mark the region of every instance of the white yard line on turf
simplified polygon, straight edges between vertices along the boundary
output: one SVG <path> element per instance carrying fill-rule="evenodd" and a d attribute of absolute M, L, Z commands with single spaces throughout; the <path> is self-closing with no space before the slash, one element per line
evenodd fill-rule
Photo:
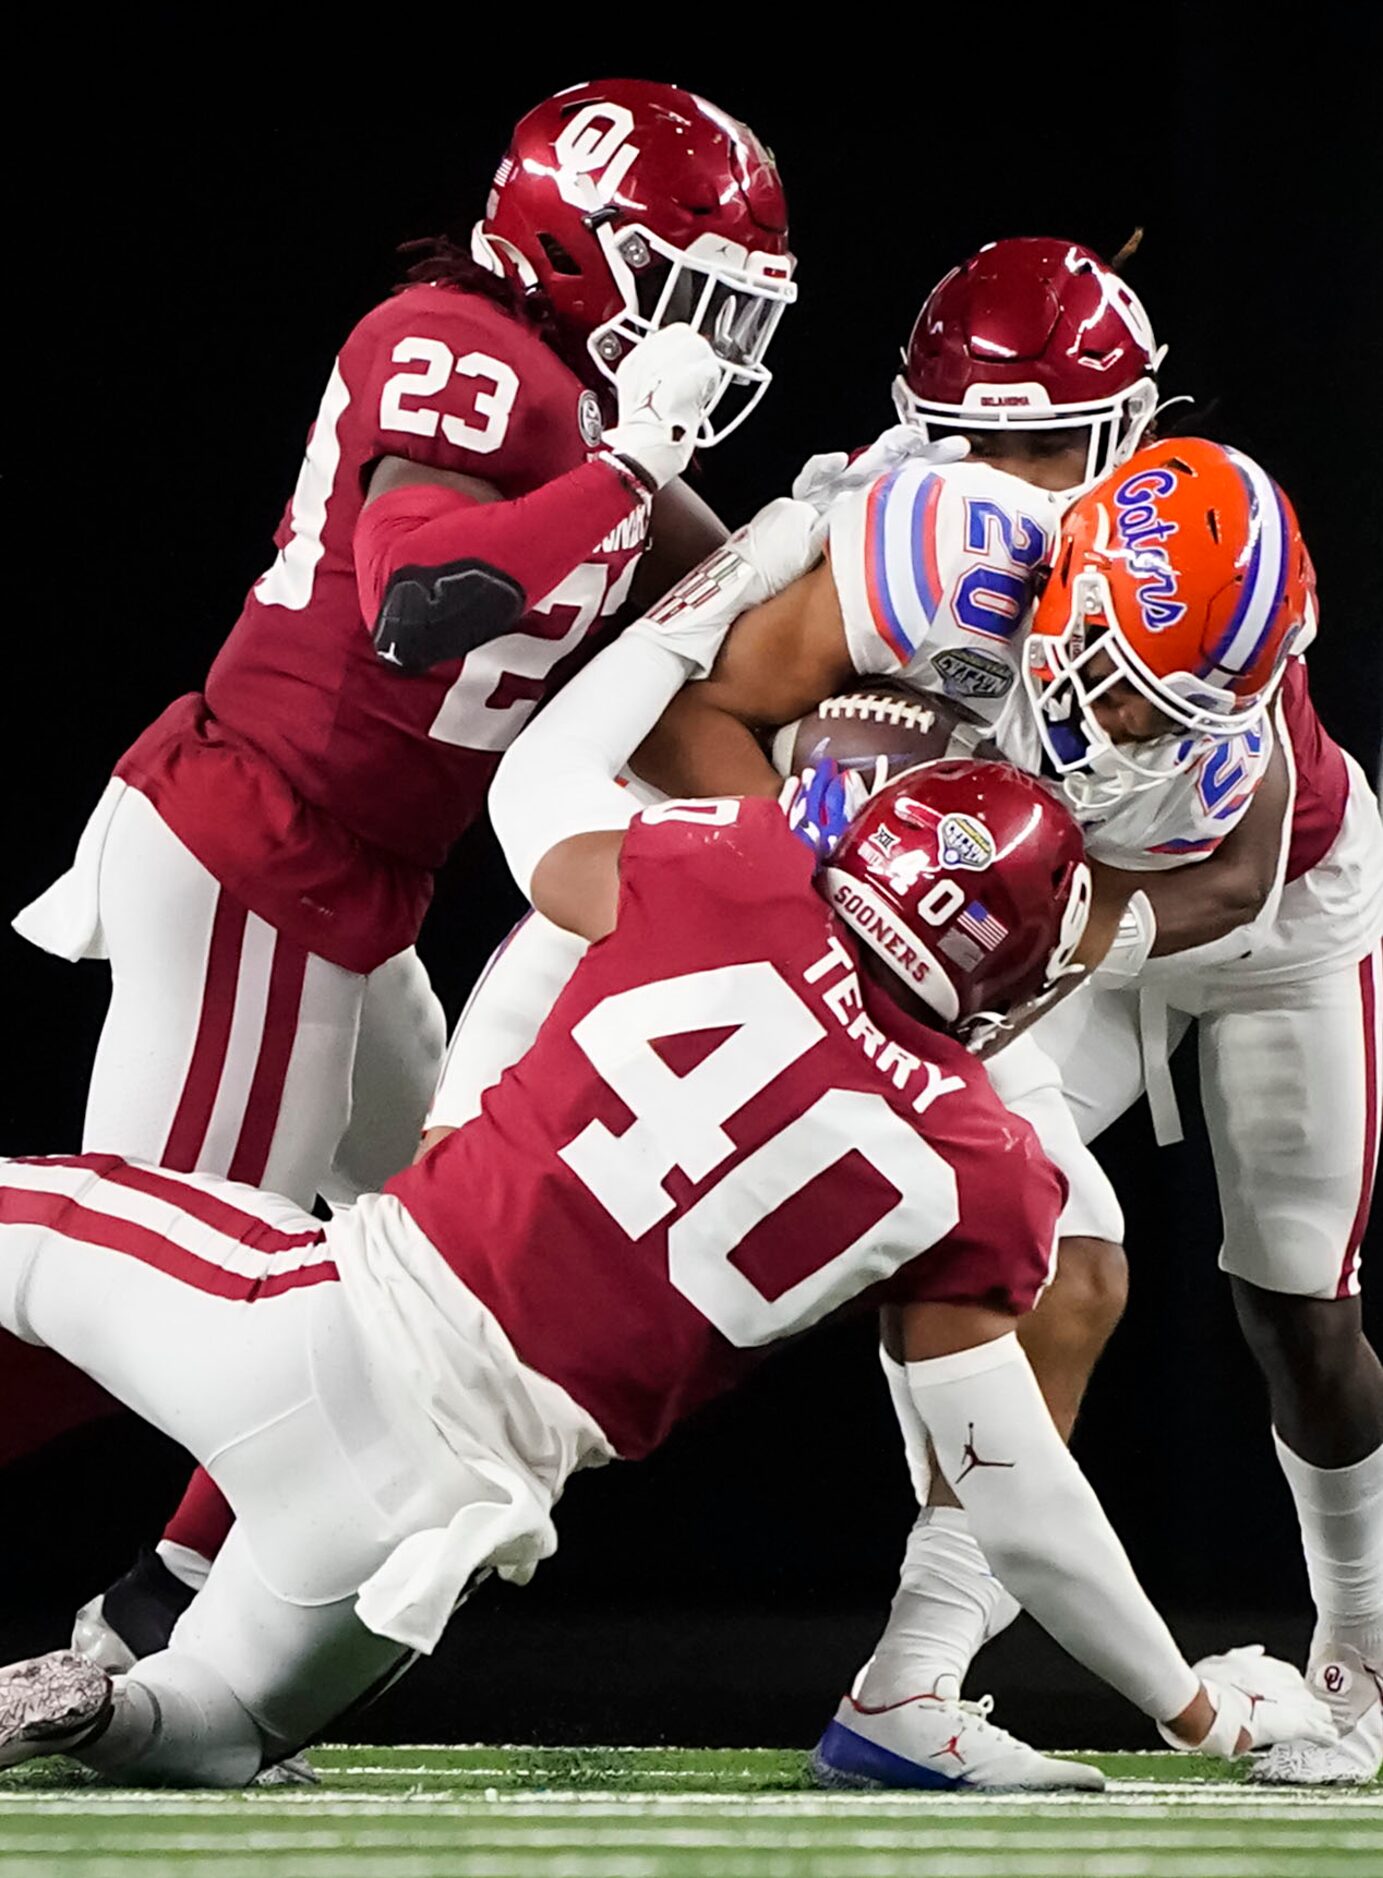
<path fill-rule="evenodd" d="M 418 1792 L 351 1796 L 311 1789 L 171 1794 L 165 1790 L 0 1791 L 0 1817 L 215 1817 L 234 1810 L 246 1824 L 305 1814 L 336 1818 L 427 1817 L 465 1821 L 486 1817 L 592 1820 L 688 1814 L 715 1807 L 730 1818 L 780 1817 L 828 1819 L 893 1814 L 902 1825 L 914 1820 L 978 1820 L 1018 1812 L 1042 1815 L 1071 1814 L 1110 1822 L 1205 1808 L 1230 1819 L 1316 1822 L 1335 1812 L 1383 1817 L 1383 1787 L 1371 1793 L 1287 1790 L 1203 1789 L 1187 1797 L 1174 1786 L 1146 1800 L 1131 1801 L 1129 1796 L 998 1794 L 980 1797 L 831 1794 L 776 1794 L 757 1796 L 701 1794 L 597 1796 L 570 1791 L 441 1797 Z"/>
<path fill-rule="evenodd" d="M 310 1848 L 313 1872 L 330 1872 L 330 1854 L 340 1853 L 350 1877 L 439 1878 L 452 1871 L 466 1878 L 627 1878 L 691 1878 L 694 1873 L 716 1878 L 819 1878 L 916 1878 L 919 1855 L 924 1854 L 926 1878 L 1146 1878 L 1151 1871 L 1159 1878 L 1323 1878 L 1336 1873 L 1358 1878 L 1361 1869 L 1353 1850 L 1310 1851 L 1288 1857 L 1250 1847 L 1228 1854 L 1198 1850 L 1159 1857 L 1153 1865 L 1140 1850 L 1092 1850 L 1057 1845 L 1036 1854 L 1020 1849 L 942 1849 L 918 1840 L 897 1854 L 808 1844 L 801 1846 L 688 1848 L 675 1839 L 646 1841 L 639 1850 L 617 1851 L 596 1843 L 559 1850 L 516 1847 L 474 1848 L 460 1843 L 431 1848 L 403 1843 L 384 1851 L 362 1848 L 346 1837 L 338 1845 Z M 92 1853 L 89 1841 L 75 1840 L 25 1847 L 28 1858 L 56 1856 L 75 1860 L 85 1878 L 104 1870 L 129 1876 L 128 1854 L 137 1851 L 162 1863 L 211 1851 L 219 1878 L 241 1869 L 250 1874 L 274 1871 L 263 1850 L 193 1840 L 137 1847 L 107 1847 Z M 290 1848 L 274 1848 L 270 1855 L 295 1857 Z"/>
<path fill-rule="evenodd" d="M 924 1844 L 929 1856 L 937 1851 L 1053 1854 L 1180 1852 L 1231 1853 L 1256 1856 L 1281 1850 L 1302 1858 L 1314 1853 L 1343 1854 L 1378 1849 L 1378 1835 L 1362 1831 L 1325 1834 L 1256 1833 L 1249 1845 L 1231 1835 L 1187 1832 L 1121 1834 L 1077 1829 L 1073 1836 L 1014 1832 L 936 1832 L 929 1829 L 923 1841 L 917 1833 L 866 1831 L 846 1849 L 823 1841 L 812 1830 L 732 1833 L 672 1828 L 584 1833 L 493 1830 L 467 1833 L 463 1847 L 453 1833 L 419 1834 L 412 1823 L 407 1834 L 372 1832 L 343 1833 L 301 1828 L 280 1834 L 261 1831 L 236 1834 L 235 1850 L 240 1853 L 405 1850 L 526 1851 L 642 1850 L 652 1845 L 700 1850 L 861 1852 L 916 1851 Z M 123 1833 L 106 1850 L 127 1857 L 139 1852 L 223 1852 L 227 1843 L 224 1833 L 173 1831 L 161 1833 Z M 91 1851 L 91 1839 L 78 1835 L 0 1834 L 0 1857 L 40 1851 L 50 1856 Z"/>

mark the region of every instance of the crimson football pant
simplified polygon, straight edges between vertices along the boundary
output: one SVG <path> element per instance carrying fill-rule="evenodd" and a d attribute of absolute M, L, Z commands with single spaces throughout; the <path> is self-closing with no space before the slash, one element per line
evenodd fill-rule
<path fill-rule="evenodd" d="M 364 1629 L 354 1612 L 355 1592 L 409 1532 L 448 1519 L 453 1505 L 394 1385 L 362 1349 L 331 1256 L 330 1231 L 285 1199 L 202 1176 L 178 1176 L 106 1155 L 0 1163 L 0 1329 L 67 1360 L 202 1461 L 236 1509 L 236 1527 L 163 1652 L 143 1660 L 128 1679 L 151 1692 L 164 1713 L 164 1731 L 129 1758 L 93 1762 L 125 1776 L 234 1784 L 252 1777 L 261 1762 L 298 1748 L 391 1671 L 403 1655 L 399 1645 Z M 202 1726 L 179 1729 L 170 1719 L 186 1715 L 189 1684 L 197 1694 Z"/>

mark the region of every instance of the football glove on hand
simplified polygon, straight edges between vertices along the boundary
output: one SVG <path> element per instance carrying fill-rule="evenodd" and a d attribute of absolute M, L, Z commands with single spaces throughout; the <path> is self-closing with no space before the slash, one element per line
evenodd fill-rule
<path fill-rule="evenodd" d="M 818 867 L 826 862 L 875 789 L 887 776 L 887 759 L 877 759 L 872 779 L 854 769 L 844 769 L 832 758 L 824 756 L 797 776 L 787 778 L 778 799 L 792 833 L 812 852 Z"/>
<path fill-rule="evenodd" d="M 811 457 L 791 485 L 793 498 L 814 505 L 823 515 L 837 500 L 907 462 L 943 465 L 962 460 L 969 454 L 970 445 L 964 437 L 953 437 L 927 443 L 913 426 L 895 423 L 851 461 L 846 452 L 831 452 Z"/>
<path fill-rule="evenodd" d="M 632 623 L 626 632 L 665 645 L 688 663 L 693 677 L 704 677 L 711 669 L 726 633 L 741 613 L 782 591 L 820 558 L 827 526 L 815 508 L 785 497 L 770 502 L 745 526 L 680 580 L 644 617 Z"/>
<path fill-rule="evenodd" d="M 1337 1730 L 1326 1706 L 1311 1692 L 1301 1674 L 1291 1665 L 1266 1655 L 1262 1645 L 1249 1645 L 1200 1660 L 1193 1667 L 1216 1710 L 1215 1721 L 1202 1741 L 1190 1748 L 1159 1723 L 1159 1733 L 1174 1749 L 1233 1758 L 1289 1740 L 1329 1744 L 1337 1740 Z"/>
<path fill-rule="evenodd" d="M 625 355 L 615 372 L 618 421 L 602 433 L 604 447 L 631 468 L 651 493 L 661 488 L 685 470 L 693 454 L 701 417 L 720 381 L 720 368 L 710 343 L 684 322 L 652 332 Z"/>

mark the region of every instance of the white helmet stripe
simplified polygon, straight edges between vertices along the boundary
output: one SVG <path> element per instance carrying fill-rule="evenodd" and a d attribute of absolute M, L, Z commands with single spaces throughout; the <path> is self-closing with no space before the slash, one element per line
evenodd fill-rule
<path fill-rule="evenodd" d="M 1204 675 L 1210 683 L 1228 688 L 1256 659 L 1277 610 L 1285 580 L 1287 545 L 1286 523 L 1276 485 L 1261 467 L 1235 450 L 1225 451 L 1242 477 L 1250 498 L 1251 530 L 1250 565 L 1241 598 L 1226 633 L 1213 651 L 1214 666 Z"/>

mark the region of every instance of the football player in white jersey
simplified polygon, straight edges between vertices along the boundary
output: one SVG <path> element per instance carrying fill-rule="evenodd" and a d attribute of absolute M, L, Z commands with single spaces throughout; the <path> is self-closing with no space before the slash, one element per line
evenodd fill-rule
<path fill-rule="evenodd" d="M 1176 868 L 1134 896 L 1123 941 L 1091 990 L 1050 1016 L 1036 1034 L 1060 1064 L 1083 1137 L 1090 1140 L 1139 1094 L 1145 1058 L 1156 1067 L 1158 1029 L 1171 1045 L 1200 1016 L 1202 1081 L 1225 1218 L 1224 1263 L 1248 1340 L 1268 1380 L 1278 1454 L 1296 1503 L 1317 1615 L 1310 1670 L 1342 1727 L 1337 1748 L 1278 1748 L 1254 1773 L 1258 1779 L 1369 1779 L 1383 1761 L 1383 1374 L 1362 1333 L 1357 1270 L 1378 1145 L 1378 944 L 1383 922 L 1383 836 L 1362 771 L 1327 738 L 1310 703 L 1303 660 L 1293 654 L 1280 687 L 1275 740 L 1248 725 L 1201 769 L 1192 826 L 1151 829 L 1137 868 Z M 942 281 L 920 316 L 896 397 L 926 438 L 960 430 L 986 461 L 1058 490 L 1124 458 L 1153 411 L 1147 388 L 1160 355 L 1127 291 L 1088 253 L 1059 242 L 998 242 Z M 932 1673 L 961 1674 L 977 1646 L 1013 1614 L 967 1537 L 926 1514 L 913 1533 L 890 1626 L 859 1691 L 884 1703 Z M 660 734 L 673 751 L 708 754 L 695 786 L 747 788 L 758 750 L 721 708 L 761 726 L 842 680 L 839 629 L 827 624 L 819 661 L 797 694 L 790 636 L 732 636 L 713 681 L 678 698 Z M 1074 1406 L 1122 1303 L 1118 1247 L 1063 1240 L 1063 1278 L 1028 1324 L 1027 1346 L 1054 1412 Z M 978 619 L 949 644 L 929 636 L 908 662 L 887 644 L 908 605 L 909 574 L 869 609 L 867 564 L 857 570 L 855 668 L 906 670 L 977 705 L 1013 688 L 1019 664 L 1002 626 L 985 641 Z M 1098 704 L 1146 734 L 1153 702 L 1122 676 Z M 1098 305 L 1126 317 L 1088 357 L 1074 335 L 1098 328 Z M 1095 716 L 1086 720 L 1094 769 L 1120 773 Z M 1165 524 L 1150 510 L 1132 551 L 1154 562 Z M 1139 790 L 1125 813 L 1142 818 L 1163 789 Z M 905 1736 L 907 1712 L 894 1710 L 878 1731 Z M 1149 1092 L 1165 1122 L 1165 1076 Z M 1070 708 L 1058 687 L 1046 703 Z"/>

